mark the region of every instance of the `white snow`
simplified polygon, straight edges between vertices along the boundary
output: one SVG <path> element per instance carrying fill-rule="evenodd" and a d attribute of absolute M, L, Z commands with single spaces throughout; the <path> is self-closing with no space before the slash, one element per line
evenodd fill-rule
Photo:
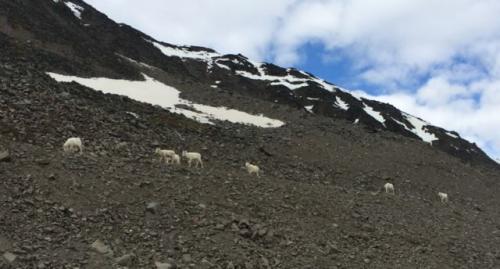
<path fill-rule="evenodd" d="M 216 85 L 211 85 L 210 87 L 214 88 L 218 88 L 218 86 Z"/>
<path fill-rule="evenodd" d="M 216 61 L 215 60 L 215 64 L 219 67 L 224 69 L 231 70 L 231 68 L 226 65 L 220 63 Z"/>
<path fill-rule="evenodd" d="M 349 109 L 349 105 L 340 98 L 341 97 L 336 96 L 336 105 L 342 109 L 344 110 L 348 110 Z"/>
<path fill-rule="evenodd" d="M 128 111 L 125 112 L 125 113 L 130 115 L 137 119 L 139 118 L 139 115 L 136 113 Z"/>
<path fill-rule="evenodd" d="M 93 89 L 112 94 L 125 95 L 132 99 L 154 105 L 158 105 L 173 112 L 182 114 L 189 118 L 196 120 L 202 123 L 213 124 L 212 120 L 226 120 L 235 123 L 241 123 L 266 128 L 273 128 L 283 126 L 284 122 L 266 117 L 262 115 L 254 115 L 240 111 L 223 107 L 214 107 L 206 105 L 196 104 L 179 97 L 180 92 L 176 89 L 153 79 L 143 74 L 145 81 L 134 81 L 104 78 L 82 78 L 74 76 L 69 76 L 52 73 L 46 73 L 58 82 L 69 82 L 73 81 Z M 181 104 L 189 106 L 198 112 L 176 107 Z"/>
<path fill-rule="evenodd" d="M 355 119 L 356 120 L 352 123 L 354 124 L 358 124 L 359 122 L 359 118 Z"/>
<path fill-rule="evenodd" d="M 282 85 L 290 89 L 291 90 L 295 90 L 299 88 L 306 87 L 308 86 L 308 84 L 304 82 L 304 83 L 297 84 L 293 84 L 287 81 L 276 81 L 269 84 L 274 85 Z"/>
<path fill-rule="evenodd" d="M 166 46 L 161 44 L 157 42 L 149 41 L 150 42 L 161 51 L 164 55 L 172 57 L 188 58 L 191 59 L 199 60 L 207 62 L 212 63 L 212 57 L 216 57 L 221 55 L 220 54 L 212 52 L 204 51 L 189 51 L 188 49 L 184 48 L 178 48 Z"/>
<path fill-rule="evenodd" d="M 84 8 L 74 3 L 70 2 L 65 2 L 65 4 L 73 13 L 77 18 L 82 19 L 81 16 L 81 14 L 84 10 Z"/>
<path fill-rule="evenodd" d="M 405 127 L 404 128 L 411 132 L 412 132 L 422 139 L 423 141 L 431 144 L 432 146 L 432 142 L 438 140 L 438 138 L 433 134 L 429 132 L 425 129 L 425 126 L 429 124 L 428 123 L 409 114 L 403 112 L 403 115 L 406 119 L 414 128 L 409 128 L 403 123 L 394 119 L 392 119 L 401 125 Z"/>
<path fill-rule="evenodd" d="M 313 113 L 313 107 L 315 106 L 311 105 L 309 106 L 305 106 L 305 109 L 311 113 Z"/>
<path fill-rule="evenodd" d="M 447 132 L 445 133 L 451 137 L 455 138 L 459 138 L 460 137 L 450 132 Z"/>
<path fill-rule="evenodd" d="M 381 123 L 385 126 L 385 119 L 380 113 L 380 112 L 375 111 L 373 108 L 363 103 L 364 107 L 363 110 L 373 118 Z"/>
<path fill-rule="evenodd" d="M 331 92 L 336 91 L 335 86 L 329 83 L 324 80 L 313 77 L 302 71 L 298 71 L 309 77 L 307 78 L 300 78 L 289 74 L 286 76 L 277 76 L 267 75 L 262 63 L 246 60 L 258 70 L 258 74 L 254 74 L 240 70 L 236 71 L 237 75 L 256 80 L 261 80 L 270 81 L 271 85 L 282 85 L 287 87 L 291 90 L 295 90 L 309 85 L 308 82 L 314 82 L 320 85 L 324 89 Z M 214 64 L 223 69 L 231 70 L 231 68 L 223 63 L 219 63 L 219 60 L 230 60 L 225 58 L 219 58 L 223 55 L 215 52 L 201 51 L 190 51 L 186 48 L 166 46 L 154 41 L 145 39 L 146 41 L 151 43 L 161 51 L 164 55 L 172 57 L 179 57 L 182 59 L 193 59 L 203 61 L 207 63 L 207 68 L 209 72 Z M 237 59 L 231 59 L 230 61 L 236 64 L 243 64 Z"/>
<path fill-rule="evenodd" d="M 320 98 L 306 97 L 306 99 L 312 101 L 316 101 L 320 100 Z"/>
<path fill-rule="evenodd" d="M 215 81 L 215 84 L 220 84 L 221 82 L 222 81 L 219 80 Z"/>
<path fill-rule="evenodd" d="M 289 74 L 285 76 L 275 76 L 266 74 L 262 64 L 249 61 L 257 68 L 259 74 L 255 74 L 244 71 L 238 70 L 237 69 L 236 74 L 253 80 L 258 80 L 271 81 L 270 85 L 283 85 L 287 87 L 291 90 L 295 90 L 299 88 L 305 87 L 309 85 L 308 82 L 316 82 L 324 89 L 331 92 L 335 92 L 335 86 L 328 83 L 324 80 L 312 77 L 306 78 L 300 78 Z M 294 84 L 298 82 L 300 84 Z"/>

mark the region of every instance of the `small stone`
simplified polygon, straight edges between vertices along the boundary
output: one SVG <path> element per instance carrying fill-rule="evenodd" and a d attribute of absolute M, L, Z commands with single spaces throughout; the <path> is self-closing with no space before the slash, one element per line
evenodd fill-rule
<path fill-rule="evenodd" d="M 53 173 L 49 175 L 48 178 L 50 181 L 54 181 L 56 178 L 55 173 L 54 175 Z"/>
<path fill-rule="evenodd" d="M 251 233 L 249 229 L 241 229 L 239 232 L 240 235 L 244 237 L 250 237 L 251 235 Z"/>
<path fill-rule="evenodd" d="M 45 166 L 50 164 L 50 160 L 48 159 L 37 159 L 36 162 L 38 165 Z"/>
<path fill-rule="evenodd" d="M 10 250 L 11 246 L 11 244 L 8 239 L 0 235 L 0 252 L 4 252 Z"/>
<path fill-rule="evenodd" d="M 185 254 L 182 256 L 182 260 L 187 263 L 188 263 L 192 262 L 192 258 L 190 254 Z"/>
<path fill-rule="evenodd" d="M 261 260 L 262 266 L 267 267 L 265 268 L 270 268 L 270 264 L 268 259 L 264 257 L 262 257 Z"/>
<path fill-rule="evenodd" d="M 250 262 L 245 262 L 245 269 L 254 269 L 254 265 Z"/>
<path fill-rule="evenodd" d="M 168 263 L 155 262 L 155 265 L 157 269 L 171 269 L 175 268 L 172 264 Z"/>
<path fill-rule="evenodd" d="M 159 206 L 159 203 L 155 202 L 151 202 L 147 204 L 146 211 L 154 214 L 156 213 Z"/>
<path fill-rule="evenodd" d="M 258 233 L 259 237 L 260 235 L 261 237 L 266 235 L 267 233 L 267 229 L 265 228 L 261 228 L 263 229 L 259 229 Z"/>
<path fill-rule="evenodd" d="M 105 245 L 102 241 L 98 239 L 93 243 L 92 243 L 91 247 L 99 253 L 100 253 L 107 256 L 113 256 L 113 252 L 109 246 Z"/>
<path fill-rule="evenodd" d="M 229 262 L 226 267 L 226 269 L 235 269 L 235 267 L 233 263 L 231 262 Z"/>
<path fill-rule="evenodd" d="M 0 152 L 0 162 L 10 162 L 11 160 L 11 156 L 9 152 L 10 151 L 2 151 L 4 152 Z"/>
<path fill-rule="evenodd" d="M 17 256 L 14 254 L 10 252 L 5 252 L 3 255 L 3 257 L 7 262 L 12 263 L 16 260 Z"/>
<path fill-rule="evenodd" d="M 132 264 L 136 258 L 134 254 L 128 254 L 124 255 L 115 259 L 115 260 L 118 265 L 124 266 L 128 266 Z"/>

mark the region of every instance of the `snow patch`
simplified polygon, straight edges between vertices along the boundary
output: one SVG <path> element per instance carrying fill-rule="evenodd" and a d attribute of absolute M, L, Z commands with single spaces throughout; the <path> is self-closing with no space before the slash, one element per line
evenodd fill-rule
<path fill-rule="evenodd" d="M 373 118 L 381 123 L 382 123 L 383 126 L 385 126 L 385 119 L 380 113 L 380 112 L 375 111 L 373 108 L 363 103 L 364 107 L 363 110 Z"/>
<path fill-rule="evenodd" d="M 305 109 L 311 113 L 315 113 L 313 111 L 313 107 L 315 106 L 311 105 L 309 106 L 305 106 Z"/>
<path fill-rule="evenodd" d="M 107 93 L 127 96 L 132 99 L 154 105 L 158 105 L 172 112 L 182 114 L 201 123 L 210 124 L 214 124 L 213 120 L 226 120 L 231 122 L 257 126 L 265 128 L 275 128 L 284 125 L 284 122 L 266 117 L 262 115 L 254 115 L 240 111 L 223 107 L 214 107 L 200 104 L 196 104 L 179 97 L 180 91 L 173 87 L 169 86 L 143 74 L 145 81 L 134 81 L 104 78 L 82 78 L 74 76 L 69 76 L 52 73 L 46 73 L 58 82 L 71 82 L 73 81 L 93 89 Z M 196 111 L 194 111 L 177 107 L 177 105 L 186 105 Z"/>
<path fill-rule="evenodd" d="M 77 18 L 81 20 L 81 15 L 84 10 L 84 8 L 74 3 L 70 2 L 65 2 L 65 4 L 73 13 Z"/>
<path fill-rule="evenodd" d="M 349 109 L 349 105 L 340 98 L 341 97 L 336 96 L 336 105 L 342 109 L 344 110 L 348 110 Z"/>
<path fill-rule="evenodd" d="M 433 134 L 427 131 L 425 127 L 428 123 L 409 114 L 403 112 L 403 115 L 405 118 L 414 128 L 410 128 L 405 124 L 401 122 L 394 119 L 393 120 L 404 127 L 407 130 L 415 134 L 419 137 L 425 142 L 430 143 L 432 146 L 432 142 L 438 140 L 438 138 Z"/>
<path fill-rule="evenodd" d="M 447 135 L 451 137 L 459 139 L 458 138 L 460 137 L 450 132 L 446 132 Z"/>
<path fill-rule="evenodd" d="M 258 74 L 249 73 L 249 72 L 238 70 L 237 69 L 236 74 L 250 79 L 255 80 L 271 81 L 271 85 L 282 85 L 287 87 L 291 90 L 295 90 L 300 88 L 309 86 L 309 82 L 314 82 L 320 85 L 324 89 L 331 92 L 335 92 L 336 90 L 334 85 L 330 84 L 323 80 L 314 77 L 304 78 L 300 78 L 289 74 L 285 76 L 275 76 L 266 74 L 262 63 L 258 63 L 249 61 L 258 69 Z"/>
<path fill-rule="evenodd" d="M 171 47 L 163 45 L 157 42 L 149 41 L 150 42 L 156 47 L 165 55 L 171 57 L 176 57 L 194 59 L 212 63 L 212 57 L 216 57 L 220 56 L 220 54 L 212 52 L 206 51 L 190 51 L 186 48 L 176 47 Z"/>
<path fill-rule="evenodd" d="M 216 61 L 215 60 L 215 64 L 219 67 L 223 69 L 225 69 L 231 71 L 231 68 L 226 65 L 220 63 Z"/>
<path fill-rule="evenodd" d="M 130 115 L 137 119 L 139 118 L 139 115 L 136 113 L 128 111 L 125 112 L 125 113 Z"/>
<path fill-rule="evenodd" d="M 216 85 L 212 85 L 209 87 L 214 88 L 218 88 L 218 86 Z"/>
<path fill-rule="evenodd" d="M 294 84 L 287 81 L 278 81 L 274 82 L 269 83 L 274 86 L 279 85 L 285 86 L 291 90 L 295 90 L 303 87 L 307 87 L 309 85 L 306 83 Z"/>

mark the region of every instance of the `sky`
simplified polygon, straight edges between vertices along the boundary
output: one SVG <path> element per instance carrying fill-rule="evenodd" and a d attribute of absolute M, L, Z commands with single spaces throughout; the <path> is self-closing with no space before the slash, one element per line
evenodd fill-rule
<path fill-rule="evenodd" d="M 435 125 L 459 132 L 461 136 L 476 143 L 494 158 L 500 158 L 500 15 L 500 1 L 494 0 L 255 0 L 150 0 L 146 1 L 126 0 L 86 0 L 92 5 L 116 21 L 128 24 L 162 41 L 182 45 L 198 45 L 212 48 L 222 53 L 241 53 L 254 60 L 271 62 L 286 67 L 294 67 L 310 72 L 335 84 L 370 98 L 390 103 L 404 111 L 419 117 Z"/>

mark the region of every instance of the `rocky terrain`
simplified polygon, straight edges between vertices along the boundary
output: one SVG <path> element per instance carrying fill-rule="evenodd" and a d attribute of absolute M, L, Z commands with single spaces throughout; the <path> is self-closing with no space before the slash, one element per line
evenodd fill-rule
<path fill-rule="evenodd" d="M 369 105 L 386 117 L 400 117 L 405 115 L 391 106 L 353 97 L 340 89 L 329 91 L 323 88 L 337 87 L 296 70 L 267 66 L 264 75 L 252 62 L 244 63 L 244 56 L 216 56 L 211 72 L 206 68 L 210 61 L 167 56 L 148 41 L 153 39 L 127 26 L 116 24 L 81 1 L 71 1 L 85 8 L 79 19 L 66 5 L 69 1 L 0 1 L 0 255 L 0 268 L 376 268 L 500 268 L 500 211 L 498 166 L 474 145 L 437 127 L 428 127 L 440 140 L 431 146 L 410 134 L 383 125 L 364 114 L 362 106 Z M 282 128 L 262 128 L 220 121 L 214 125 L 202 124 L 170 111 L 122 96 L 105 94 L 74 83 L 58 83 L 45 73 L 55 72 L 73 75 L 141 79 L 141 72 L 182 90 L 183 97 L 204 104 L 229 106 L 251 113 L 261 113 L 287 122 Z M 172 148 L 179 152 L 184 149 L 201 152 L 206 168 L 200 169 L 188 168 L 184 160 L 181 166 L 162 166 L 154 154 L 155 147 Z M 246 65 L 248 73 L 261 76 L 276 76 L 283 71 L 296 78 L 301 76 L 308 81 L 272 80 L 287 86 L 271 84 L 241 72 Z M 62 153 L 62 144 L 70 136 L 82 137 L 85 147 L 83 154 Z M 263 171 L 261 178 L 249 176 L 244 169 L 245 160 L 257 163 Z M 337 95 L 348 103 L 350 110 L 329 110 Z M 381 190 L 385 182 L 392 182 L 397 192 L 388 196 Z M 451 202 L 442 205 L 437 195 L 438 190 L 448 193 Z M 177 50 L 216 53 L 199 47 L 173 47 Z M 287 83 L 307 83 L 306 87 L 292 91 Z M 449 152 L 450 144 L 458 148 L 460 153 Z M 215 81 L 222 81 L 217 88 L 210 87 Z M 312 113 L 307 108 L 314 101 Z"/>

